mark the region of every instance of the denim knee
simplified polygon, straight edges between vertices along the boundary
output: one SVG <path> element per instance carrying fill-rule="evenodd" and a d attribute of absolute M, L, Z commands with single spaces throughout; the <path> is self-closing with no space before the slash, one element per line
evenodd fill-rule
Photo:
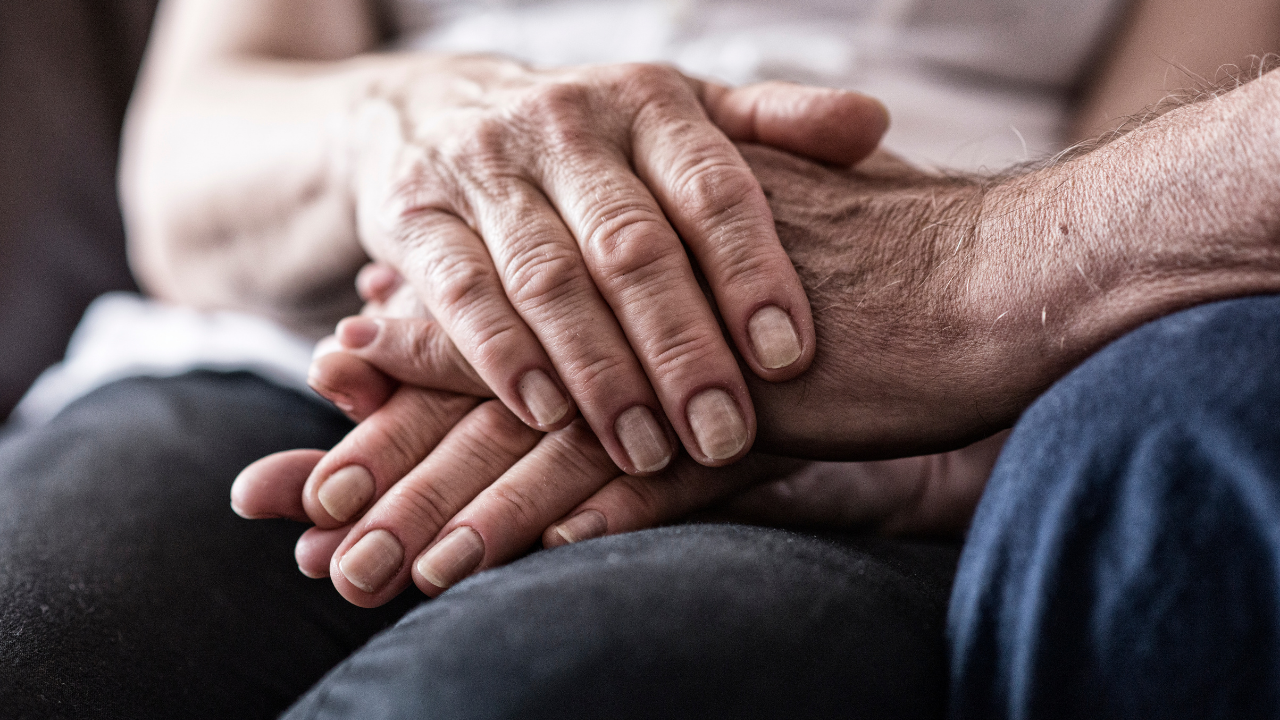
<path fill-rule="evenodd" d="M 956 579 L 949 616 L 953 717 L 1211 717 L 1272 716 L 1279 707 L 1280 651 L 1278 583 L 1280 576 L 1280 297 L 1257 297 L 1205 305 L 1153 322 L 1109 345 L 1051 388 L 1018 421 L 979 505 Z"/>

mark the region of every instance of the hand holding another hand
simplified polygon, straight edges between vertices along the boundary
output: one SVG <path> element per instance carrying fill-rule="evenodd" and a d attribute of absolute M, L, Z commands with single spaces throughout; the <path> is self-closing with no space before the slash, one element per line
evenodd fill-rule
<path fill-rule="evenodd" d="M 702 465 L 723 465 L 743 456 L 755 436 L 755 414 L 731 344 L 752 374 L 773 382 L 794 377 L 808 366 L 814 349 L 811 317 L 803 289 L 777 239 L 765 195 L 730 139 L 767 142 L 829 162 L 850 164 L 874 149 L 888 122 L 879 103 L 853 93 L 777 84 L 728 89 L 693 80 L 667 67 L 637 65 L 538 70 L 494 57 L 394 57 L 370 63 L 375 80 L 356 105 L 352 157 L 359 234 L 369 255 L 398 269 L 486 386 L 527 425 L 543 431 L 563 428 L 579 411 L 618 466 L 642 475 L 666 467 L 679 443 Z M 730 342 L 699 285 L 688 255 L 694 257 L 709 286 Z"/>
<path fill-rule="evenodd" d="M 733 504 L 736 512 L 755 521 L 878 526 L 896 532 L 954 532 L 964 528 L 1003 438 L 996 438 L 963 450 L 931 457 L 862 464 L 807 464 L 754 454 L 732 468 L 703 468 L 683 458 L 664 473 L 642 478 L 619 473 L 581 420 L 543 437 L 523 427 L 499 405 L 423 389 L 423 385 L 480 396 L 491 394 L 433 321 L 411 307 L 413 298 L 374 271 L 361 277 L 367 294 L 376 296 L 369 310 L 417 317 L 344 320 L 337 333 L 344 349 L 319 356 L 312 381 L 358 419 L 368 418 L 329 454 L 301 450 L 269 457 L 248 468 L 237 483 L 237 508 L 244 514 L 285 516 L 317 523 L 299 542 L 298 563 L 310 575 L 330 574 L 343 596 L 360 605 L 382 604 L 411 582 L 432 595 L 474 571 L 516 558 L 540 537 L 546 546 L 670 522 L 759 486 Z M 908 395 L 923 378 L 875 364 L 860 368 L 863 337 L 845 331 L 858 306 L 847 298 L 920 255 L 936 238 L 899 229 L 924 227 L 930 208 L 953 218 L 958 203 L 936 205 L 940 191 L 971 189 L 882 160 L 860 173 L 837 173 L 750 148 L 758 172 L 771 182 L 795 184 L 794 192 L 766 185 L 804 278 L 837 278 L 838 287 L 813 285 L 815 296 L 847 300 L 818 306 L 822 345 L 814 369 L 802 380 L 756 387 L 770 399 L 761 405 L 769 442 L 827 455 L 876 452 L 857 432 L 886 434 L 886 418 L 900 448 L 924 441 L 958 443 L 983 426 L 955 424 L 967 416 L 950 408 L 938 413 L 921 403 L 937 390 L 926 386 L 901 412 L 917 423 L 904 431 L 888 405 L 865 417 L 851 416 L 847 405 Z M 859 386 L 845 387 L 842 380 L 859 371 L 876 392 L 858 397 Z M 934 343 L 935 354 L 917 361 L 937 365 L 955 350 Z M 880 332 L 887 352 L 898 353 L 885 329 L 870 327 L 868 337 Z M 828 184 L 855 195 L 819 193 Z M 917 310 L 916 322 L 926 327 L 931 317 Z M 908 334 L 899 339 L 908 347 L 922 338 Z M 855 253 L 864 262 L 844 264 Z M 918 287 L 904 297 L 918 299 Z"/>
<path fill-rule="evenodd" d="M 331 451 L 299 450 L 270 455 L 244 470 L 233 489 L 233 506 L 245 517 L 284 517 L 316 524 L 301 537 L 295 554 L 301 571 L 313 577 L 331 576 L 336 587 L 350 602 L 371 607 L 388 601 L 411 583 L 432 597 L 474 572 L 516 559 L 540 539 L 545 547 L 661 525 L 709 508 L 716 516 L 792 526 L 879 527 L 891 532 L 949 534 L 963 530 L 1001 441 L 940 456 L 873 463 L 809 463 L 752 453 L 730 468 L 706 468 L 683 456 L 661 473 L 640 478 L 619 472 L 583 421 L 544 435 L 525 427 L 499 403 L 389 381 L 371 362 L 406 371 L 417 382 L 458 386 L 466 383 L 466 369 L 442 365 L 433 381 L 425 364 L 405 362 L 395 345 L 418 346 L 417 338 L 440 336 L 430 319 L 385 320 L 380 337 L 405 334 L 400 340 L 329 352 L 318 358 L 313 378 L 321 387 L 339 388 L 360 407 L 380 406 Z M 382 382 L 360 384 L 354 366 Z M 718 512 L 719 504 L 754 486 L 752 490 Z"/>

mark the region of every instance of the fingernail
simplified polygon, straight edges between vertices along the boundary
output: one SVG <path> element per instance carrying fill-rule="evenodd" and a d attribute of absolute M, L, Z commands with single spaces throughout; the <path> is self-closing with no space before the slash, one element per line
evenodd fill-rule
<path fill-rule="evenodd" d="M 246 519 L 255 519 L 243 509 L 243 496 L 247 491 L 249 480 L 243 480 L 246 474 L 243 470 L 234 480 L 230 492 L 230 505 L 233 512 L 240 517 Z"/>
<path fill-rule="evenodd" d="M 335 334 L 340 344 L 349 349 L 359 349 L 371 344 L 377 337 L 380 331 L 380 323 L 373 319 L 361 316 L 356 316 L 343 319 L 337 326 Z"/>
<path fill-rule="evenodd" d="M 704 455 L 713 460 L 721 460 L 739 454 L 747 439 L 747 430 L 737 404 L 727 392 L 716 387 L 702 392 L 690 400 L 687 407 L 688 419 L 700 449 Z"/>
<path fill-rule="evenodd" d="M 607 520 L 603 514 L 595 510 L 586 510 L 570 518 L 553 529 L 568 544 L 603 536 L 607 530 Z"/>
<path fill-rule="evenodd" d="M 666 466 L 671 458 L 672 452 L 665 433 L 648 408 L 643 406 L 634 406 L 621 414 L 615 422 L 615 431 L 620 442 L 634 465 L 639 472 L 651 472 L 659 470 Z"/>
<path fill-rule="evenodd" d="M 468 527 L 458 527 L 424 554 L 418 561 L 416 567 L 419 573 L 432 584 L 443 589 L 450 587 L 466 577 L 478 566 L 484 557 L 485 549 L 483 541 L 477 532 Z"/>
<path fill-rule="evenodd" d="M 774 369 L 786 367 L 794 363 L 801 356 L 801 344 L 797 333 L 789 315 L 777 306 L 768 306 L 761 309 L 752 316 L 748 324 L 748 330 L 758 362 L 765 368 Z"/>
<path fill-rule="evenodd" d="M 389 531 L 378 529 L 368 533 L 349 549 L 339 562 L 339 568 L 348 581 L 366 593 L 374 593 L 381 589 L 397 572 L 403 560 L 404 552 L 400 542 Z"/>
<path fill-rule="evenodd" d="M 319 502 L 333 519 L 339 522 L 345 522 L 349 520 L 366 505 L 375 493 L 375 480 L 368 470 L 358 465 L 352 465 L 337 470 L 321 483 L 317 493 Z"/>
<path fill-rule="evenodd" d="M 545 372 L 535 369 L 526 373 L 519 382 L 518 391 L 524 403 L 539 424 L 545 426 L 550 426 L 562 419 L 569 408 L 569 403 Z"/>

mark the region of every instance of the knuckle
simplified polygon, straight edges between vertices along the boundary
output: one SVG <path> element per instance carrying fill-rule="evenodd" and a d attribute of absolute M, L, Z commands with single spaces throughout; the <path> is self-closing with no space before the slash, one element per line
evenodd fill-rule
<path fill-rule="evenodd" d="M 552 149 L 564 149 L 579 146 L 585 137 L 591 134 L 595 103 L 593 90 L 587 83 L 575 80 L 558 80 L 539 84 L 525 94 L 513 107 L 512 114 L 522 125 L 543 138 L 543 142 Z"/>
<path fill-rule="evenodd" d="M 516 308 L 529 309 L 557 305 L 562 306 L 565 299 L 582 293 L 590 285 L 578 249 L 554 242 L 531 241 L 515 242 L 504 271 L 506 290 Z M 539 234 L 535 228 L 531 234 Z"/>
<path fill-rule="evenodd" d="M 673 197 L 675 205 L 691 213 L 691 219 L 701 227 L 709 230 L 715 228 L 727 233 L 737 230 L 737 226 L 753 215 L 755 197 L 758 192 L 758 182 L 748 169 L 726 159 L 704 158 L 677 171 Z"/>
<path fill-rule="evenodd" d="M 673 66 L 651 63 L 628 63 L 617 67 L 618 78 L 616 81 L 623 91 L 629 91 L 641 98 L 642 102 L 649 99 L 668 99 L 672 91 L 678 87 L 684 87 L 682 76 Z"/>
<path fill-rule="evenodd" d="M 440 253 L 429 265 L 428 286 L 435 302 L 446 314 L 491 301 L 498 286 L 495 270 L 487 259 L 471 253 Z"/>
<path fill-rule="evenodd" d="M 485 383 L 467 361 L 438 323 L 431 321 L 422 321 L 409 338 L 406 350 L 412 367 L 416 372 L 417 378 L 424 381 L 436 381 L 444 383 L 459 379 L 470 382 L 479 389 L 485 387 Z M 443 386 L 436 389 L 460 390 L 451 386 Z"/>
<path fill-rule="evenodd" d="M 687 374 L 687 369 L 697 372 L 703 372 L 707 369 L 720 367 L 719 357 L 720 336 L 718 332 L 710 335 L 694 323 L 686 323 L 681 326 L 657 335 L 650 346 L 646 348 L 652 373 L 656 377 L 670 380 Z"/>
<path fill-rule="evenodd" d="M 489 491 L 490 510 L 503 518 L 503 524 L 519 529 L 534 530 L 541 530 L 548 522 L 541 516 L 538 487 L 528 487 L 515 483 L 502 483 L 491 487 Z"/>
<path fill-rule="evenodd" d="M 433 211 L 445 210 L 453 204 L 444 182 L 439 182 L 440 175 L 427 168 L 426 163 L 419 160 L 406 164 L 390 181 L 376 208 L 374 219 L 377 223 L 379 230 L 394 238 L 410 242 L 417 240 L 425 229 L 432 227 Z"/>
<path fill-rule="evenodd" d="M 637 281 L 646 280 L 670 271 L 672 255 L 670 245 L 656 240 L 668 234 L 664 220 L 650 209 L 634 205 L 616 206 L 602 207 L 589 222 L 584 240 L 584 251 L 602 283 L 626 287 L 633 286 Z"/>
<path fill-rule="evenodd" d="M 468 328 L 462 331 L 472 336 L 472 350 L 474 361 L 479 367 L 501 370 L 511 361 L 521 342 L 521 329 L 516 320 L 504 317 L 500 318 L 478 319 L 467 324 Z"/>
<path fill-rule="evenodd" d="M 390 470 L 395 473 L 401 473 L 406 469 L 412 467 L 422 460 L 424 452 L 416 435 L 410 428 L 411 422 L 406 422 L 404 418 L 399 418 L 394 422 L 376 422 L 365 439 L 357 455 L 375 460 L 377 465 Z M 396 476 L 392 481 L 400 479 Z"/>
<path fill-rule="evenodd" d="M 630 387 L 635 384 L 632 377 L 630 364 L 624 357 L 614 353 L 600 353 L 592 347 L 574 360 L 571 374 L 578 382 L 580 387 L 586 388 L 589 395 L 599 400 L 623 387 Z"/>
<path fill-rule="evenodd" d="M 747 285 L 775 280 L 779 271 L 784 271 L 782 249 L 767 226 L 771 219 L 756 181 L 750 172 L 731 164 L 723 163 L 713 165 L 703 164 L 686 171 L 676 186 L 676 201 L 679 207 L 687 208 L 691 219 L 706 236 L 706 248 L 712 259 L 712 267 L 705 268 L 722 284 Z"/>
<path fill-rule="evenodd" d="M 398 484 L 394 489 L 395 495 L 393 499 L 401 514 L 407 515 L 417 524 L 434 528 L 439 528 L 455 514 L 456 509 L 451 499 L 434 481 L 425 478 L 418 482 Z"/>
<path fill-rule="evenodd" d="M 450 358 L 443 350 L 441 346 L 444 337 L 437 324 L 428 321 L 414 322 L 412 331 L 409 336 L 408 352 L 412 363 L 420 370 L 422 375 L 428 377 L 438 375 L 447 369 L 447 364 Z"/>
<path fill-rule="evenodd" d="M 483 197 L 505 199 L 509 194 L 509 188 L 521 178 L 524 156 L 522 135 L 511 120 L 499 116 L 478 114 L 465 125 L 441 140 L 435 152 L 440 166 L 436 174 L 449 180 L 443 185 L 454 190 L 447 199 L 453 206 L 464 207 L 468 205 L 464 198 Z"/>
<path fill-rule="evenodd" d="M 795 273 L 794 269 L 789 262 L 781 263 L 774 263 L 774 255 L 769 248 L 756 244 L 746 237 L 735 241 L 722 243 L 715 248 L 714 275 L 718 285 L 725 288 L 740 288 L 758 292 L 758 288 L 777 286 L 778 281 L 786 277 L 785 273 Z"/>
<path fill-rule="evenodd" d="M 520 320 L 509 309 L 497 276 L 497 272 L 487 258 L 468 254 L 452 254 L 436 259 L 429 264 L 428 283 L 433 301 L 431 310 L 455 328 L 459 337 L 464 337 L 471 348 L 469 360 L 482 368 L 493 368 L 508 360 L 521 338 Z"/>
<path fill-rule="evenodd" d="M 576 80 L 558 79 L 536 85 L 531 91 L 525 94 L 517 107 L 526 117 L 546 121 L 577 121 L 592 102 L 592 91 L 586 83 Z"/>

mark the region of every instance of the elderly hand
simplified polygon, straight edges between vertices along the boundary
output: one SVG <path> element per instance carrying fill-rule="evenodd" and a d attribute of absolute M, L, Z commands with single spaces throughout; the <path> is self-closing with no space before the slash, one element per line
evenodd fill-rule
<path fill-rule="evenodd" d="M 332 350 L 318 357 L 313 378 L 328 393 L 354 400 L 353 408 L 377 408 L 331 451 L 299 450 L 272 455 L 246 468 L 233 487 L 233 507 L 245 517 L 285 517 L 317 524 L 300 538 L 295 555 L 300 569 L 312 577 L 331 576 L 336 588 L 352 603 L 372 607 L 390 600 L 411 582 L 432 597 L 470 574 L 517 558 L 540 538 L 546 547 L 673 522 L 758 485 L 717 515 L 763 523 L 837 527 L 878 527 L 888 532 L 937 534 L 964 531 L 1002 439 L 941 456 L 858 464 L 806 463 L 752 453 L 732 468 L 705 468 L 682 457 L 661 473 L 646 477 L 624 475 L 613 466 L 596 439 L 580 420 L 544 436 L 523 426 L 502 405 L 407 384 L 398 387 L 368 363 L 376 362 L 420 383 L 482 393 L 432 321 L 383 319 L 382 342 L 356 350 Z M 404 349 L 426 347 L 427 354 L 407 356 Z"/>
<path fill-rule="evenodd" d="M 362 294 L 376 296 L 366 309 L 384 324 L 377 341 L 363 346 L 360 357 L 348 349 L 320 353 L 311 379 L 325 395 L 337 398 L 360 424 L 331 451 L 301 450 L 273 454 L 246 468 L 232 488 L 232 506 L 244 517 L 283 517 L 316 523 L 297 543 L 296 557 L 300 570 L 314 577 L 331 575 L 338 590 L 353 603 L 370 607 L 388 601 L 412 582 L 433 596 L 475 571 L 507 562 L 525 552 L 541 536 L 546 546 L 660 524 L 706 506 L 742 487 L 776 477 L 795 462 L 752 455 L 731 469 L 705 468 L 683 457 L 657 475 L 646 477 L 627 476 L 617 469 L 582 419 L 545 435 L 525 426 L 499 403 L 474 397 L 489 394 L 434 321 L 423 317 L 410 290 L 370 278 L 387 277 L 384 269 L 361 274 Z M 563 521 L 577 503 L 595 497 L 615 505 L 621 496 L 630 500 L 605 516 L 597 511 Z M 386 358 L 384 368 L 441 390 L 407 384 L 399 385 L 362 358 Z M 353 323 L 344 321 L 337 337 L 346 340 Z M 416 319 L 387 318 L 389 312 Z"/>
<path fill-rule="evenodd" d="M 669 68 L 645 65 L 536 70 L 497 57 L 370 59 L 369 95 L 356 101 L 352 161 L 359 233 L 368 254 L 397 268 L 485 384 L 521 421 L 544 431 L 563 427 L 574 418 L 574 403 L 616 464 L 631 473 L 657 472 L 674 457 L 677 437 L 697 463 L 722 466 L 744 455 L 754 439 L 755 417 L 743 375 L 690 262 L 691 254 L 710 288 L 730 340 L 752 373 L 771 382 L 793 378 L 807 367 L 815 350 L 811 316 L 803 289 L 777 237 L 765 195 L 730 139 L 768 142 L 827 161 L 848 164 L 871 152 L 887 124 L 883 109 L 876 101 L 851 93 L 776 84 L 731 90 L 692 80 Z"/>
<path fill-rule="evenodd" d="M 344 320 L 336 336 L 343 350 L 320 355 L 312 380 L 358 419 L 373 413 L 332 452 L 302 451 L 272 456 L 246 470 L 237 483 L 236 507 L 246 515 L 271 514 L 310 520 L 318 525 L 299 542 L 298 564 L 311 575 L 330 574 L 342 594 L 357 604 L 380 604 L 412 581 L 432 595 L 475 570 L 504 562 L 523 552 L 541 533 L 545 546 L 644 527 L 678 518 L 767 480 L 778 481 L 738 501 L 738 511 L 760 521 L 875 524 L 896 531 L 937 532 L 964 528 L 1002 441 L 998 438 L 947 455 L 859 465 L 811 465 L 789 478 L 800 466 L 753 455 L 750 465 L 714 471 L 683 462 L 658 477 L 642 478 L 620 474 L 602 460 L 592 435 L 577 424 L 539 440 L 513 425 L 490 403 L 479 407 L 441 442 L 442 428 L 472 406 L 444 407 L 445 396 L 417 387 L 428 386 L 477 395 L 491 394 L 431 319 Z M 861 173 L 826 176 L 788 158 L 762 154 L 756 171 L 779 183 L 823 180 L 861 195 L 868 213 L 855 212 L 813 190 L 785 195 L 769 186 L 779 218 L 808 220 L 808 229 L 796 224 L 790 242 L 808 264 L 800 267 L 840 279 L 850 269 L 837 262 L 823 262 L 822 243 L 828 243 L 835 258 L 848 251 L 846 238 L 835 234 L 839 226 L 880 228 L 885 235 L 852 235 L 867 244 L 898 245 L 901 265 L 929 244 L 894 225 L 919 223 L 929 209 L 950 216 L 957 208 L 924 204 L 950 184 L 881 159 Z M 816 398 L 803 382 L 768 386 L 791 391 L 768 408 L 780 435 L 822 421 L 791 410 L 823 413 L 831 422 L 844 422 L 847 390 L 820 385 Z M 824 344 L 814 383 L 826 383 L 846 371 L 858 338 L 834 330 L 848 321 L 849 306 L 820 306 L 831 311 L 830 353 Z M 419 316 L 392 277 L 375 270 L 361 276 L 366 295 L 376 296 L 372 311 Z M 814 433 L 810 450 L 836 452 L 832 437 Z M 865 263 L 853 266 L 874 282 L 881 269 Z M 398 388 L 381 370 L 409 384 Z M 973 188 L 956 182 L 957 192 Z"/>

